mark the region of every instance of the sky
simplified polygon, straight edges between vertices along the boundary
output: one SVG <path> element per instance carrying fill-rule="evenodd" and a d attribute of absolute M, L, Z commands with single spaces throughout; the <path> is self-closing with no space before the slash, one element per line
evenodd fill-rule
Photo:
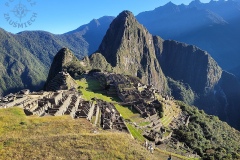
<path fill-rule="evenodd" d="M 12 33 L 16 33 L 27 30 L 42 30 L 50 32 L 56 34 L 61 34 L 75 29 L 84 24 L 89 23 L 93 18 L 97 19 L 103 16 L 117 16 L 121 11 L 126 10 L 130 10 L 135 16 L 141 12 L 146 11 L 153 10 L 158 7 L 162 6 L 169 2 L 169 0 L 1 0 L 0 5 L 0 27 L 7 31 Z M 192 0 L 170 0 L 175 4 L 189 4 Z M 211 0 L 199 0 L 204 3 L 207 3 Z"/>

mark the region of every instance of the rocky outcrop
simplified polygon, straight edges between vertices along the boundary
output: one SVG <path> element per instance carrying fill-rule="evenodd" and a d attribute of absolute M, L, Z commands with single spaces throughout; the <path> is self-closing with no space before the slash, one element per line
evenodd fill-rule
<path fill-rule="evenodd" d="M 53 60 L 48 76 L 47 80 L 45 84 L 45 90 L 50 90 L 54 91 L 60 89 L 68 89 L 72 87 L 76 87 L 76 83 L 69 73 L 66 72 L 71 72 L 73 73 L 72 77 L 74 74 L 78 74 L 79 70 L 82 70 L 80 62 L 71 51 L 67 48 L 62 48 L 56 55 Z M 76 71 L 73 69 L 77 68 L 77 70 Z"/>
<path fill-rule="evenodd" d="M 153 84 L 157 88 L 163 93 L 167 91 L 167 82 L 156 57 L 155 50 L 155 46 L 154 42 L 153 37 L 141 24 L 139 24 L 132 13 L 128 11 L 124 11 L 118 15 L 116 19 L 114 19 L 109 28 L 97 52 L 102 54 L 106 59 L 106 61 L 112 65 L 113 71 L 117 73 L 128 74 L 139 77 L 143 83 L 149 84 Z"/>
<path fill-rule="evenodd" d="M 96 69 L 100 69 L 101 71 L 112 72 L 113 70 L 112 66 L 110 66 L 112 65 L 108 63 L 103 55 L 99 53 L 95 53 L 88 57 L 85 57 L 82 61 L 84 65 L 88 66 L 88 68 Z"/>
<path fill-rule="evenodd" d="M 47 80 L 46 84 L 47 83 L 52 79 L 60 72 L 63 70 L 64 66 L 65 66 L 74 61 L 78 61 L 78 60 L 68 48 L 62 48 L 56 55 L 54 58 L 50 68 Z"/>

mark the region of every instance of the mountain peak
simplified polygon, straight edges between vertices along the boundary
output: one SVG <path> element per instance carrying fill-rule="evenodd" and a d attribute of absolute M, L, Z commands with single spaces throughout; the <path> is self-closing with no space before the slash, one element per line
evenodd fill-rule
<path fill-rule="evenodd" d="M 132 12 L 131 12 L 127 10 L 124 11 L 123 11 L 116 17 L 116 21 L 126 22 L 126 21 L 131 19 L 136 21 L 135 17 Z"/>
<path fill-rule="evenodd" d="M 159 50 L 157 45 L 161 46 L 161 39 L 159 38 L 157 42 L 154 40 L 153 36 L 149 33 L 145 27 L 138 22 L 132 12 L 128 11 L 123 11 L 114 19 L 101 43 L 97 52 L 102 54 L 106 60 L 113 68 L 115 73 L 121 73 L 123 72 L 130 75 L 139 77 L 142 81 L 147 84 L 151 84 L 158 87 L 159 91 L 163 93 L 167 90 L 166 80 L 157 61 L 155 51 L 155 47 Z"/>
<path fill-rule="evenodd" d="M 131 11 L 125 10 L 121 12 L 118 16 L 123 17 L 128 17 L 131 16 L 129 17 L 133 16 L 134 17 L 133 13 Z"/>
<path fill-rule="evenodd" d="M 132 28 L 141 28 L 142 30 L 142 25 L 139 24 L 134 16 L 132 12 L 126 10 L 122 12 L 113 20 L 113 21 L 110 25 L 110 26 L 100 46 L 99 47 L 98 52 L 103 54 L 106 58 L 107 61 L 111 63 L 112 66 L 116 66 L 117 64 L 117 58 L 115 57 L 117 54 L 121 44 L 123 43 L 121 42 L 127 40 L 130 35 L 126 35 L 127 31 L 128 30 Z M 106 49 L 107 47 L 107 51 Z"/>
<path fill-rule="evenodd" d="M 101 24 L 100 23 L 97 19 L 94 19 L 90 21 L 89 25 L 92 27 L 97 27 Z"/>
<path fill-rule="evenodd" d="M 163 6 L 173 7 L 177 5 L 172 2 L 170 1 Z"/>
<path fill-rule="evenodd" d="M 196 7 L 202 4 L 200 0 L 196 0 L 192 1 L 189 5 L 189 6 L 193 6 Z"/>

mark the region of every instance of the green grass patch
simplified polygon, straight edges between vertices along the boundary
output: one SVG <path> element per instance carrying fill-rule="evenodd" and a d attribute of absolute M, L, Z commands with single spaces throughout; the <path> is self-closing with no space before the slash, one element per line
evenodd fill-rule
<path fill-rule="evenodd" d="M 137 125 L 141 126 L 146 126 L 150 124 L 152 122 L 142 122 Z"/>
<path fill-rule="evenodd" d="M 25 114 L 22 109 L 15 107 L 11 108 L 5 109 L 0 109 L 0 135 L 1 135 L 8 132 L 15 131 L 13 130 L 24 128 L 27 122 Z"/>
<path fill-rule="evenodd" d="M 134 113 L 128 106 L 122 106 L 117 104 L 115 105 L 116 109 L 117 109 L 124 119 L 133 120 L 131 119 L 135 117 L 133 116 L 140 115 L 138 113 Z"/>
<path fill-rule="evenodd" d="M 138 131 L 135 127 L 130 124 L 126 124 L 133 137 L 138 140 L 143 142 L 145 139 L 140 132 L 141 131 Z"/>
<path fill-rule="evenodd" d="M 94 124 L 95 124 L 96 116 L 92 116 L 91 123 Z"/>
<path fill-rule="evenodd" d="M 111 102 L 114 103 L 121 102 L 121 100 L 117 97 L 116 96 L 112 97 L 108 95 L 105 94 L 101 89 L 100 83 L 96 80 L 94 79 L 89 78 L 85 79 L 77 80 L 77 82 L 80 87 L 81 88 L 79 88 L 83 95 L 83 99 L 84 98 L 88 100 L 90 100 L 93 98 L 101 99 L 107 102 Z M 124 106 L 117 104 L 115 104 L 115 106 L 118 111 L 122 116 L 125 119 L 131 120 L 135 120 L 137 116 L 138 118 L 139 116 L 139 114 L 133 110 L 133 112 L 128 106 Z"/>
<path fill-rule="evenodd" d="M 104 93 L 99 91 L 100 89 L 100 85 L 97 80 L 91 79 L 81 79 L 76 81 L 80 87 L 79 89 L 82 93 L 83 94 L 83 98 L 87 100 L 91 100 L 92 98 L 96 98 L 101 99 L 108 102 L 112 102 L 112 97 L 107 97 L 109 96 L 104 95 Z M 100 92 L 95 92 L 98 91 Z"/>

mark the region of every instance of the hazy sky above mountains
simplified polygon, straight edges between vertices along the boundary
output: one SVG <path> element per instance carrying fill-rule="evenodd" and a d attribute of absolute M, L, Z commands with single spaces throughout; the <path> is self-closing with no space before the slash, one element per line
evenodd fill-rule
<path fill-rule="evenodd" d="M 121 11 L 126 10 L 130 10 L 136 15 L 141 12 L 151 10 L 164 5 L 170 1 L 168 0 L 87 0 L 23 0 L 1 0 L 0 4 L 1 8 L 0 13 L 0 27 L 9 32 L 15 33 L 26 30 L 43 30 L 48 31 L 52 33 L 59 34 L 67 32 L 75 29 L 82 25 L 90 22 L 93 18 L 97 19 L 101 17 L 106 15 L 111 16 L 117 16 Z M 171 0 L 175 4 L 189 4 L 192 0 Z M 201 2 L 205 3 L 209 2 L 209 0 L 201 0 Z"/>

